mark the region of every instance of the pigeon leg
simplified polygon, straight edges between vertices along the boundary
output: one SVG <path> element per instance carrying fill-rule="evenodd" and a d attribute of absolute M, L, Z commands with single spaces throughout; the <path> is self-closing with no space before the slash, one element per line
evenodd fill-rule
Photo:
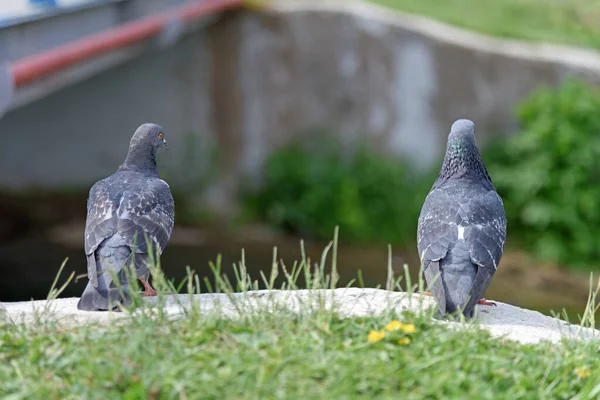
<path fill-rule="evenodd" d="M 478 302 L 479 305 L 493 306 L 497 306 L 497 304 L 493 302 L 485 300 L 487 299 L 485 298 L 481 298 Z"/>
<path fill-rule="evenodd" d="M 485 298 L 481 298 L 478 302 L 477 304 L 481 305 L 492 306 L 497 306 L 497 304 L 493 302 L 489 301 Z M 428 296 L 433 296 L 431 292 L 426 292 L 426 291 L 424 292 L 420 292 L 420 294 Z"/>
<path fill-rule="evenodd" d="M 151 286 L 148 282 L 145 277 L 140 277 L 142 278 L 139 278 L 143 285 L 145 290 L 146 291 L 142 292 L 142 296 L 146 296 L 144 297 L 151 296 L 155 296 L 158 294 L 157 293 Z"/>

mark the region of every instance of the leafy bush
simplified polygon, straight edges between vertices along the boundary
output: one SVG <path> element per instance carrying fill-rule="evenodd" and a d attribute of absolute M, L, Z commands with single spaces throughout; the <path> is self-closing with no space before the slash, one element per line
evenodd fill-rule
<path fill-rule="evenodd" d="M 497 188 L 505 203 L 510 233 L 520 238 L 525 246 L 541 257 L 567 265 L 598 264 L 600 249 L 600 92 L 575 79 L 570 79 L 558 88 L 544 88 L 535 92 L 518 107 L 517 115 L 521 125 L 521 132 L 502 146 L 497 146 L 487 151 L 488 169 Z"/>
<path fill-rule="evenodd" d="M 316 147 L 293 145 L 275 152 L 267 162 L 264 185 L 258 194 L 250 199 L 249 203 L 256 214 L 274 226 L 293 232 L 321 239 L 329 239 L 335 226 L 339 225 L 343 239 L 359 242 L 405 243 L 414 241 L 416 236 L 416 225 L 420 207 L 432 181 L 425 186 L 416 183 L 405 166 L 400 162 L 373 152 L 362 144 L 353 155 L 346 155 L 334 140 L 320 138 Z"/>
<path fill-rule="evenodd" d="M 522 130 L 511 139 L 488 147 L 483 151 L 486 164 L 499 193 L 503 198 L 509 222 L 509 237 L 541 258 L 572 266 L 599 267 L 600 251 L 600 91 L 574 79 L 567 79 L 559 88 L 544 87 L 535 92 L 518 106 L 516 113 Z M 346 155 L 333 140 L 317 139 L 313 147 L 295 145 L 279 150 L 268 159 L 264 186 L 248 203 L 253 212 L 274 226 L 315 238 L 329 239 L 336 224 L 345 239 L 360 242 L 409 243 L 415 240 L 417 220 L 421 205 L 435 178 L 434 174 L 414 177 L 403 163 L 369 151 L 367 146 L 360 146 L 353 155 Z M 432 172 L 437 173 L 440 167 L 436 165 Z"/>

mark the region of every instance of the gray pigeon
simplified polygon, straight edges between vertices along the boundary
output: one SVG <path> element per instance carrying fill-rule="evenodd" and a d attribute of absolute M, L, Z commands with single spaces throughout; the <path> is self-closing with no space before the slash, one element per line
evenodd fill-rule
<path fill-rule="evenodd" d="M 502 257 L 506 236 L 506 220 L 503 202 L 494 187 L 479 153 L 474 137 L 475 125 L 471 120 L 460 119 L 453 124 L 448 138 L 446 154 L 439 174 L 423 205 L 418 222 L 417 245 L 426 281 L 436 300 L 442 315 L 446 313 L 453 313 L 460 309 L 465 317 L 472 318 L 476 304 L 496 305 L 482 298 L 488 287 Z"/>
<path fill-rule="evenodd" d="M 155 124 L 147 123 L 140 126 L 132 137 L 126 159 L 114 174 L 94 184 L 90 190 L 87 206 L 87 215 L 85 231 L 85 249 L 89 281 L 77 305 L 78 310 L 94 311 L 116 309 L 119 303 L 125 306 L 131 304 L 127 275 L 124 266 L 129 267 L 133 258 L 136 276 L 142 283 L 145 289 L 144 296 L 157 295 L 149 283 L 148 254 L 150 250 L 147 245 L 146 237 L 152 241 L 154 250 L 161 254 L 170 238 L 174 222 L 174 201 L 168 184 L 159 177 L 156 161 L 156 153 L 159 148 L 167 146 L 162 127 Z M 113 281 L 113 276 L 118 277 L 120 286 Z"/>

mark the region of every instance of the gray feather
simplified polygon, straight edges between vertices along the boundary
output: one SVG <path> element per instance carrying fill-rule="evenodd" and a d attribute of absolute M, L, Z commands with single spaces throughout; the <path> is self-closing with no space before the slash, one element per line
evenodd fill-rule
<path fill-rule="evenodd" d="M 95 263 L 98 266 L 95 275 L 95 286 L 90 279 L 78 303 L 78 309 L 87 310 L 107 310 L 114 309 L 120 304 L 126 306 L 130 304 L 129 290 L 127 277 L 125 267 L 130 265 L 128 262 L 132 253 L 130 248 L 126 245 L 124 240 L 118 233 L 104 240 L 94 253 Z M 113 278 L 117 279 L 120 285 L 115 282 Z"/>
<path fill-rule="evenodd" d="M 488 287 L 501 259 L 506 238 L 506 219 L 502 200 L 498 195 L 485 167 L 475 143 L 474 124 L 467 120 L 459 120 L 453 125 L 448 140 L 446 155 L 439 175 L 424 203 L 418 222 L 417 238 L 419 255 L 423 265 L 425 278 L 439 306 L 441 313 L 452 313 L 461 308 L 465 316 L 472 317 L 475 305 L 484 294 Z"/>
<path fill-rule="evenodd" d="M 156 136 L 163 131 L 160 126 L 152 124 L 143 124 L 136 132 L 132 138 L 128 154 L 124 162 L 114 174 L 92 185 L 88 199 L 84 249 L 86 254 L 89 283 L 77 307 L 83 310 L 106 310 L 109 302 L 120 301 L 124 304 L 129 301 L 128 282 L 124 267 L 130 265 L 134 260 L 136 278 L 149 276 L 147 238 L 152 242 L 152 246 L 161 255 L 170 238 L 174 222 L 174 202 L 168 184 L 159 177 L 155 159 L 155 153 L 158 147 L 165 142 L 162 134 L 159 141 Z M 111 272 L 117 276 L 120 284 L 125 290 L 124 297 L 117 296 L 117 284 L 112 280 Z"/>

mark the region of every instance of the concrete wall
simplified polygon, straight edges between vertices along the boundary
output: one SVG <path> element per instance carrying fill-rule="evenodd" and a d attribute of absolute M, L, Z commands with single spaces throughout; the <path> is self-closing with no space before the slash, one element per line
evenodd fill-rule
<path fill-rule="evenodd" d="M 466 117 L 475 121 L 480 144 L 484 144 L 489 135 L 513 133 L 516 128 L 513 112 L 515 104 L 541 84 L 556 84 L 572 72 L 596 81 L 600 75 L 600 57 L 594 53 L 553 47 L 537 46 L 488 38 L 426 20 L 392 13 L 374 6 L 357 3 L 345 6 L 334 3 L 317 6 L 298 3 L 280 7 L 280 12 L 267 15 L 250 15 L 220 23 L 236 31 L 241 40 L 237 46 L 237 69 L 235 86 L 240 88 L 242 96 L 237 113 L 241 120 L 238 127 L 251 150 L 241 157 L 241 167 L 253 170 L 258 158 L 282 138 L 311 126 L 327 125 L 345 139 L 365 135 L 382 149 L 411 158 L 415 166 L 425 168 L 439 161 L 450 125 L 457 118 Z"/>
<path fill-rule="evenodd" d="M 249 182 L 258 182 L 263 161 L 274 148 L 321 127 L 337 134 L 342 142 L 350 142 L 359 137 L 367 137 L 376 148 L 410 159 L 417 170 L 439 164 L 450 124 L 460 116 L 475 120 L 480 145 L 492 135 L 514 133 L 513 105 L 541 84 L 555 84 L 573 72 L 595 83 L 600 75 L 600 58 L 596 53 L 551 46 L 536 46 L 484 37 L 423 19 L 409 17 L 362 4 L 315 6 L 304 2 L 283 4 L 265 13 L 239 12 L 227 15 L 218 22 L 186 36 L 181 42 L 167 49 L 150 48 L 134 60 L 12 111 L 0 119 L 0 185 L 11 188 L 85 186 L 114 171 L 125 155 L 130 135 L 141 122 L 154 121 L 164 126 L 172 150 L 159 156 L 167 179 L 173 186 L 187 189 L 206 185 L 205 176 L 212 176 L 206 196 L 216 205 L 228 208 L 240 178 L 250 176 Z"/>
<path fill-rule="evenodd" d="M 5 144 L 0 147 L 0 181 L 3 185 L 16 188 L 73 186 L 86 185 L 98 178 L 113 172 L 124 159 L 131 135 L 142 122 L 157 122 L 165 127 L 171 150 L 164 159 L 177 165 L 184 153 L 184 135 L 195 133 L 205 135 L 213 130 L 209 128 L 211 119 L 207 112 L 210 102 L 207 96 L 210 64 L 202 34 L 188 36 L 174 48 L 148 52 L 133 61 L 100 74 L 82 83 L 74 85 L 33 103 L 7 113 L 0 122 L 0 128 Z"/>

